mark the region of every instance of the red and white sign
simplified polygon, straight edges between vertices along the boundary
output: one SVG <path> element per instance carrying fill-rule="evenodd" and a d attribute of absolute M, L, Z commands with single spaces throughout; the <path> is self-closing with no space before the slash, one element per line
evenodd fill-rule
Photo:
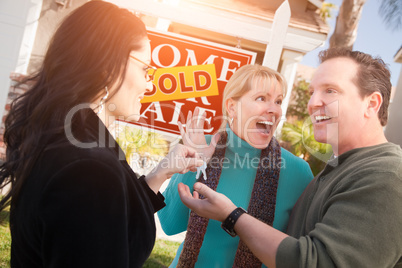
<path fill-rule="evenodd" d="M 156 91 L 160 94 L 166 93 L 168 88 L 169 94 L 174 93 L 179 95 L 186 91 L 191 92 L 191 89 L 195 93 L 188 98 L 179 97 L 176 99 L 166 96 L 165 100 L 148 102 L 145 97 L 142 104 L 140 121 L 132 124 L 175 135 L 180 135 L 178 127 L 178 121 L 185 123 L 188 112 L 193 111 L 197 106 L 203 112 L 211 128 L 205 129 L 205 134 L 212 134 L 219 129 L 222 121 L 222 95 L 227 82 L 236 70 L 240 67 L 247 64 L 253 64 L 255 61 L 256 53 L 180 35 L 170 33 L 154 31 L 148 29 L 148 36 L 151 41 L 152 59 L 151 65 L 158 67 L 157 75 L 154 80 L 154 90 L 152 94 Z M 197 95 L 197 92 L 214 92 L 217 84 L 219 95 L 215 94 Z M 183 68 L 183 71 L 174 67 L 184 67 L 187 66 L 195 66 L 192 68 Z M 169 78 L 168 87 L 160 78 L 164 79 Z M 186 79 L 194 74 L 197 79 L 192 79 L 193 81 Z M 202 76 L 196 75 L 197 70 L 203 74 Z M 206 83 L 210 84 L 211 88 L 206 89 Z M 166 87 L 160 91 L 159 86 Z M 205 72 L 210 72 L 210 75 L 205 75 Z M 183 80 L 183 73 L 187 77 Z M 196 81 L 200 76 L 202 80 Z M 210 68 L 212 64 L 216 68 Z M 209 77 L 215 80 L 211 82 Z M 209 65 L 204 67 L 199 65 Z"/>

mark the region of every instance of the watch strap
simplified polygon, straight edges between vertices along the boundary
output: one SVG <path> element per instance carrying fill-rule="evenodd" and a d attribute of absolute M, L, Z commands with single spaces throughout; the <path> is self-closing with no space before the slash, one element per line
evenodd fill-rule
<path fill-rule="evenodd" d="M 228 217 L 223 221 L 221 225 L 222 229 L 226 231 L 227 233 L 233 237 L 237 236 L 236 232 L 234 231 L 234 227 L 238 219 L 242 214 L 247 213 L 247 211 L 240 207 L 238 207 L 230 213 Z"/>

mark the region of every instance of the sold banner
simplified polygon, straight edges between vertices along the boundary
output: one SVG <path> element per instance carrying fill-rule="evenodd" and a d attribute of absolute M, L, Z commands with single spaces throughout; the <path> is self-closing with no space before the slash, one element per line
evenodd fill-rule
<path fill-rule="evenodd" d="M 200 65 L 180 67 L 166 68 L 159 72 L 156 72 L 154 79 L 154 84 L 152 92 L 146 94 L 141 103 L 154 102 L 158 101 L 173 100 L 219 95 L 219 93 L 216 76 L 215 65 L 213 64 L 208 64 L 206 65 Z"/>
<path fill-rule="evenodd" d="M 142 101 L 141 116 L 139 121 L 133 124 L 160 132 L 179 135 L 178 122 L 185 123 L 188 112 L 198 107 L 206 117 L 207 126 L 205 130 L 205 134 L 212 134 L 218 130 L 222 120 L 222 97 L 225 86 L 232 75 L 241 66 L 255 63 L 255 53 L 248 51 L 175 34 L 157 31 L 148 29 L 148 36 L 151 42 L 152 58 L 152 65 L 158 68 L 153 81 L 153 88 L 152 92 L 147 93 Z"/>

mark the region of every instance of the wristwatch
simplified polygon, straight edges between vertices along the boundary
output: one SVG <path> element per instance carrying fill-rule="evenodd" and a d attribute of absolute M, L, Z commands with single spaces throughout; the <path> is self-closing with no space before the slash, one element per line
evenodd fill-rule
<path fill-rule="evenodd" d="M 247 213 L 247 211 L 240 207 L 239 207 L 234 210 L 231 213 L 222 223 L 221 225 L 222 229 L 226 231 L 227 233 L 233 237 L 237 236 L 236 232 L 234 230 L 235 223 L 236 223 L 238 219 L 242 214 Z"/>

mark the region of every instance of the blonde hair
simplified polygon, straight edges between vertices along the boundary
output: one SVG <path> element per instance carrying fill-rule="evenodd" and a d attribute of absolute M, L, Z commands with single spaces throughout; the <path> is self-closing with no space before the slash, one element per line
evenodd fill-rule
<path fill-rule="evenodd" d="M 245 65 L 239 68 L 232 76 L 229 80 L 224 90 L 222 101 L 222 111 L 223 121 L 219 131 L 225 130 L 229 117 L 226 106 L 226 101 L 231 98 L 236 101 L 240 99 L 244 95 L 251 90 L 257 81 L 264 81 L 264 88 L 270 88 L 272 80 L 276 81 L 276 83 L 279 83 L 282 89 L 283 95 L 285 97 L 287 90 L 287 84 L 285 78 L 278 72 L 265 66 L 257 64 L 253 65 Z"/>

